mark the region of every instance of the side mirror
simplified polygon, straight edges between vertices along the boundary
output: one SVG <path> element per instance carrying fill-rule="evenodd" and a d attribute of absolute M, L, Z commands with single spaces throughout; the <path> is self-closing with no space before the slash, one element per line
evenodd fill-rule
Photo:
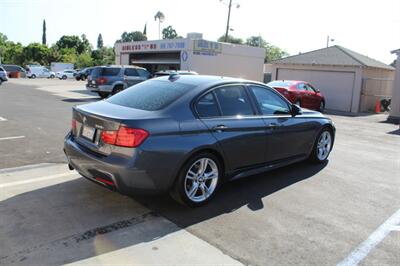
<path fill-rule="evenodd" d="M 292 104 L 291 109 L 291 113 L 293 117 L 302 113 L 301 110 L 301 108 L 297 105 L 296 104 Z"/>
<path fill-rule="evenodd" d="M 316 94 L 317 93 L 320 93 L 320 90 L 319 89 L 315 89 Z"/>

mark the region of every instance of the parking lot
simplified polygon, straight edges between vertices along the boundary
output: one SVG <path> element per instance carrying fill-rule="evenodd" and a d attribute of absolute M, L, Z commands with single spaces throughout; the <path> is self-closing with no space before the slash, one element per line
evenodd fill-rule
<path fill-rule="evenodd" d="M 195 209 L 181 206 L 167 196 L 122 196 L 95 185 L 69 170 L 62 150 L 63 140 L 71 125 L 71 106 L 99 100 L 98 96 L 85 90 L 84 83 L 70 80 L 12 80 L 0 86 L 0 237 L 0 265 L 56 265 L 74 263 L 95 265 L 124 263 L 147 264 L 196 264 L 292 265 L 392 265 L 400 265 L 400 126 L 386 123 L 386 114 L 363 114 L 352 116 L 329 113 L 336 125 L 337 131 L 334 149 L 327 164 L 317 165 L 304 162 L 281 169 L 226 184 L 209 205 Z"/>

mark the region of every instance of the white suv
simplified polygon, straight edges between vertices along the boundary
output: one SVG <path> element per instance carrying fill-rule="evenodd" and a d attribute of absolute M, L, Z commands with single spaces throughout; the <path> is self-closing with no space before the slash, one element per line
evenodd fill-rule
<path fill-rule="evenodd" d="M 59 72 L 56 72 L 56 77 L 60 79 L 61 81 L 61 79 L 74 78 L 77 72 L 77 71 L 71 69 L 67 69 Z"/>

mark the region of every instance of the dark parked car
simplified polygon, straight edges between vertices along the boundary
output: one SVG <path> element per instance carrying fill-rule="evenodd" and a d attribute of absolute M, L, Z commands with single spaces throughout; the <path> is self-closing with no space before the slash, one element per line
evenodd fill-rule
<path fill-rule="evenodd" d="M 267 83 L 267 85 L 277 90 L 292 103 L 296 104 L 302 107 L 323 112 L 325 108 L 325 99 L 319 90 L 313 87 L 310 83 L 302 81 L 286 80 L 278 80 Z"/>
<path fill-rule="evenodd" d="M 24 78 L 26 77 L 26 70 L 20 66 L 16 65 L 2 65 L 2 66 L 6 71 L 8 73 L 8 77 L 13 78 L 13 77 L 17 77 L 19 74 L 19 77 Z"/>
<path fill-rule="evenodd" d="M 83 81 L 87 79 L 87 78 L 90 74 L 92 69 L 94 68 L 92 67 L 87 67 L 89 68 L 85 68 L 77 72 L 75 76 L 75 79 L 79 81 L 79 80 L 83 80 Z"/>
<path fill-rule="evenodd" d="M 198 73 L 193 71 L 185 70 L 166 70 L 162 71 L 159 71 L 155 73 L 154 72 L 154 77 L 168 76 L 172 74 L 187 75 L 198 75 Z"/>
<path fill-rule="evenodd" d="M 129 87 L 149 79 L 151 75 L 146 69 L 134 66 L 102 66 L 100 67 L 94 67 L 88 77 L 86 88 L 93 92 L 97 92 L 101 98 L 105 98 L 111 94 L 111 96 Z"/>
<path fill-rule="evenodd" d="M 1 86 L 2 82 L 9 80 L 8 79 L 6 70 L 4 68 L 0 66 L 0 84 Z"/>
<path fill-rule="evenodd" d="M 327 160 L 334 142 L 335 128 L 331 120 L 318 112 L 303 110 L 297 106 L 293 105 L 277 92 L 264 84 L 250 81 L 212 76 L 202 76 L 192 75 L 182 76 L 177 75 L 147 80 L 103 101 L 73 107 L 72 122 L 72 131 L 65 137 L 64 149 L 71 169 L 76 169 L 81 175 L 94 182 L 125 194 L 133 192 L 158 192 L 169 191 L 175 199 L 190 206 L 199 206 L 209 201 L 223 182 L 255 174 L 307 159 L 320 163 Z"/>

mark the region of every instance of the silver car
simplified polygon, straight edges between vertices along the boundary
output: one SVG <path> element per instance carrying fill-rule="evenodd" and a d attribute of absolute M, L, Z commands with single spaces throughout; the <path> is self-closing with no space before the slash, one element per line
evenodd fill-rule
<path fill-rule="evenodd" d="M 7 73 L 2 66 L 1 68 L 0 66 L 0 85 L 3 83 L 1 82 L 8 81 Z"/>

